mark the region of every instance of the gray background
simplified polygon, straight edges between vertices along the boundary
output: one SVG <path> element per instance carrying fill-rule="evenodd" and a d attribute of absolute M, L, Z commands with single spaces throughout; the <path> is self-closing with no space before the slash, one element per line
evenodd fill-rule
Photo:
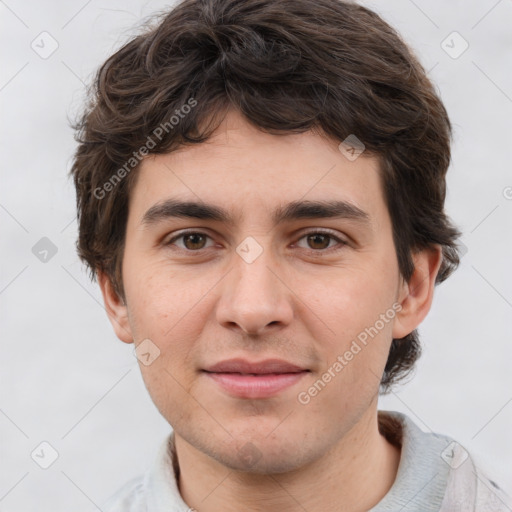
<path fill-rule="evenodd" d="M 2 64 L 0 80 L 2 179 L 0 207 L 2 261 L 0 279 L 1 342 L 0 373 L 0 511 L 93 511 L 124 482 L 144 471 L 170 428 L 159 414 L 145 390 L 131 347 L 117 340 L 108 321 L 97 285 L 90 282 L 76 255 L 74 245 L 77 232 L 74 191 L 67 175 L 75 145 L 68 123 L 80 109 L 93 70 L 128 38 L 142 18 L 170 3 L 161 1 L 119 0 L 62 1 L 0 0 Z M 391 0 L 365 2 L 396 27 L 417 52 L 437 86 L 454 124 L 455 138 L 448 183 L 447 212 L 464 232 L 463 241 L 468 249 L 457 272 L 436 290 L 433 310 L 420 329 L 425 349 L 412 381 L 381 401 L 380 408 L 402 411 L 411 416 L 421 428 L 451 435 L 467 448 L 498 482 L 512 493 L 512 347 L 511 340 L 512 284 L 510 276 L 512 219 L 511 125 L 512 109 L 512 0 L 459 1 Z M 44 471 L 30 456 L 44 440 L 60 454 L 54 464 Z M 44 30 L 60 45 L 46 60 L 31 48 L 32 41 L 39 45 Z M 59 251 L 43 263 L 31 251 L 42 237 L 48 237 Z M 450 36 L 445 44 L 452 47 L 450 57 L 441 44 L 455 30 L 469 43 L 469 48 L 455 59 L 463 41 Z M 49 462 L 50 450 L 39 448 L 39 463 Z"/>

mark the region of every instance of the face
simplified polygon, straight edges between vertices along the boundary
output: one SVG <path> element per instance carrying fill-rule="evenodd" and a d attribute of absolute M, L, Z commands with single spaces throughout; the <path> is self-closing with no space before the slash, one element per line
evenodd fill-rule
<path fill-rule="evenodd" d="M 235 112 L 230 113 L 210 141 L 165 155 L 149 156 L 142 164 L 130 198 L 123 269 L 126 306 L 118 304 L 116 330 L 122 340 L 139 346 L 141 372 L 153 401 L 179 437 L 195 449 L 230 468 L 264 472 L 293 470 L 324 455 L 341 440 L 374 404 L 392 338 L 405 336 L 412 328 L 400 322 L 400 304 L 408 292 L 399 275 L 391 224 L 380 183 L 377 160 L 363 154 L 352 162 L 338 148 L 338 144 L 311 132 L 295 135 L 268 135 L 249 125 Z M 305 208 L 301 203 L 337 203 L 336 216 L 327 208 Z M 198 202 L 215 210 L 180 207 L 165 201 Z"/>

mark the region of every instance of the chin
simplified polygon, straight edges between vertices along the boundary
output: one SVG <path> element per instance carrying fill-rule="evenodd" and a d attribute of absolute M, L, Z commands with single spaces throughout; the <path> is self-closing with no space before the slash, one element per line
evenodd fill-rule
<path fill-rule="evenodd" d="M 298 469 L 315 457 L 307 453 L 307 447 L 292 435 L 283 430 L 282 435 L 269 435 L 270 430 L 254 433 L 250 435 L 234 435 L 232 440 L 219 450 L 218 448 L 207 454 L 231 470 L 256 474 L 278 474 L 293 471 Z"/>
<path fill-rule="evenodd" d="M 303 458 L 297 453 L 296 449 L 288 452 L 282 451 L 278 454 L 272 451 L 259 448 L 249 442 L 236 452 L 224 453 L 217 453 L 216 456 L 217 461 L 232 470 L 247 473 L 264 475 L 286 473 L 299 469 L 304 463 Z"/>

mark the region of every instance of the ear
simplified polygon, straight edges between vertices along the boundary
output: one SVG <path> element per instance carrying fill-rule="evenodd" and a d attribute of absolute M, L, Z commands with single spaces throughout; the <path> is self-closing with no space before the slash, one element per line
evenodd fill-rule
<path fill-rule="evenodd" d="M 110 279 L 104 272 L 97 270 L 98 282 L 99 283 L 103 297 L 106 311 L 110 321 L 118 338 L 122 341 L 129 344 L 134 342 L 128 315 L 127 307 L 115 291 Z"/>
<path fill-rule="evenodd" d="M 413 254 L 414 270 L 409 282 L 403 282 L 400 289 L 398 301 L 401 305 L 402 309 L 396 315 L 393 330 L 393 338 L 398 339 L 402 338 L 408 335 L 421 323 L 428 313 L 431 307 L 435 284 L 435 280 L 442 262 L 442 247 L 436 244 L 430 248 L 422 250 Z"/>

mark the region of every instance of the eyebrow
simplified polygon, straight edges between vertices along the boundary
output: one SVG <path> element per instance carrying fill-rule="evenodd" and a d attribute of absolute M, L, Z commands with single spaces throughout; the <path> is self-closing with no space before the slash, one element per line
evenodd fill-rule
<path fill-rule="evenodd" d="M 342 200 L 323 200 L 321 201 L 294 201 L 279 207 L 273 212 L 272 219 L 274 225 L 295 220 L 305 219 L 342 218 L 355 221 L 370 226 L 371 222 L 369 214 L 353 204 Z M 173 218 L 184 218 L 217 221 L 233 226 L 236 219 L 226 210 L 218 206 L 202 202 L 190 201 L 183 201 L 170 198 L 156 204 L 149 208 L 142 217 L 141 224 L 146 228 Z"/>

